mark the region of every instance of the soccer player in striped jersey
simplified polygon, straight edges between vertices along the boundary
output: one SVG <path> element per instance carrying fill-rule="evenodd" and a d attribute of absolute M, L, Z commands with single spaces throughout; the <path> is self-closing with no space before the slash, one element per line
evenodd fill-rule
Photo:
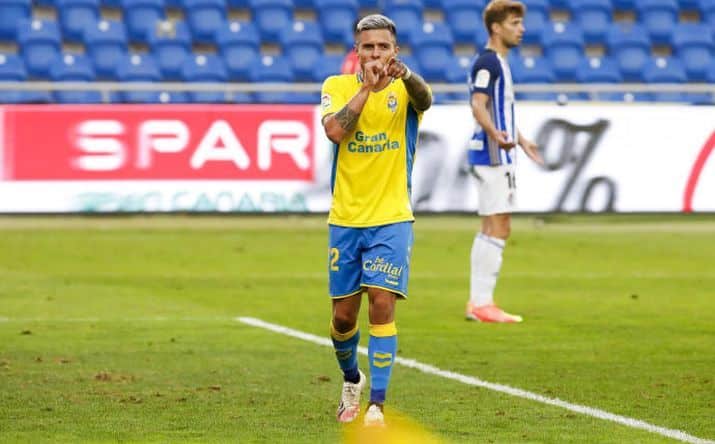
<path fill-rule="evenodd" d="M 364 420 L 366 425 L 384 425 L 383 406 L 397 350 L 397 330 L 395 324 L 395 307 L 397 298 L 406 298 L 410 255 L 413 239 L 412 223 L 414 219 L 410 201 L 411 173 L 415 154 L 418 126 L 424 113 L 432 104 L 432 94 L 426 82 L 398 59 L 395 24 L 387 17 L 375 14 L 362 18 L 356 26 L 356 50 L 361 68 L 358 73 L 332 76 L 324 81 L 321 98 L 322 121 L 327 137 L 334 143 L 331 188 L 333 197 L 329 215 L 329 287 L 332 300 L 332 318 L 330 333 L 344 381 L 336 418 L 341 422 L 352 422 L 359 413 L 360 394 L 367 379 L 358 367 L 357 351 L 360 335 L 357 322 L 363 292 L 367 293 L 369 305 L 369 329 L 368 356 L 370 372 L 370 399 Z"/>
<path fill-rule="evenodd" d="M 515 167 L 517 142 L 531 159 L 538 163 L 544 163 L 535 143 L 527 139 L 518 131 L 514 107 L 515 97 L 511 75 L 507 57 L 510 49 L 519 45 L 524 32 L 523 19 L 526 7 L 520 2 L 507 0 L 494 0 L 488 4 L 483 13 L 484 23 L 489 34 L 489 39 L 486 49 L 474 59 L 469 75 L 470 103 L 477 126 L 469 145 L 468 158 L 474 175 L 477 179 L 479 195 L 479 213 L 482 218 L 481 230 L 474 239 L 471 254 L 470 297 L 466 309 L 466 319 L 487 322 L 522 322 L 522 317 L 507 313 L 495 305 L 493 293 L 502 262 L 502 255 L 511 227 L 511 214 L 516 208 L 516 184 Z"/>

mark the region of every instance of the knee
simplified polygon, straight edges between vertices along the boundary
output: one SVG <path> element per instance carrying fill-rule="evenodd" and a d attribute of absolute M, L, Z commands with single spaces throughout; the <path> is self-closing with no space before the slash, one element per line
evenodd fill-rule
<path fill-rule="evenodd" d="M 333 315 L 333 325 L 336 330 L 341 333 L 345 333 L 350 331 L 355 327 L 357 320 L 357 313 L 352 313 L 346 310 L 340 311 L 341 310 L 336 310 Z"/>

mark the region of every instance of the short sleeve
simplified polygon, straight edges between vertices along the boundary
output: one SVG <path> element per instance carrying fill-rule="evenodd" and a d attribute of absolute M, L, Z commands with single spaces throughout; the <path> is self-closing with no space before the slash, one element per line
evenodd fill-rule
<path fill-rule="evenodd" d="M 479 92 L 492 96 L 494 84 L 501 75 L 501 67 L 498 59 L 492 51 L 484 54 L 475 60 L 470 71 L 469 80 L 469 85 L 470 95 Z"/>
<path fill-rule="evenodd" d="M 344 93 L 339 87 L 338 76 L 331 76 L 326 79 L 323 84 L 321 94 L 321 118 L 327 116 L 325 115 L 336 113 L 346 105 L 347 101 L 345 98 Z"/>

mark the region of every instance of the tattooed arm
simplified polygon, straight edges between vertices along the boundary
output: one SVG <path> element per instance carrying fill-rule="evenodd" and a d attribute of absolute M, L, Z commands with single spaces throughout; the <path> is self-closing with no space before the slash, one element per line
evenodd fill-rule
<path fill-rule="evenodd" d="M 428 86 L 424 79 L 419 75 L 413 72 L 402 62 L 396 59 L 392 59 L 386 68 L 386 74 L 395 78 L 401 78 L 409 95 L 411 103 L 416 110 L 421 112 L 429 109 L 432 103 L 432 96 Z"/>
<path fill-rule="evenodd" d="M 326 115 L 323 119 L 323 123 L 327 137 L 333 142 L 337 144 L 348 134 L 352 133 L 356 125 L 370 92 L 368 88 L 363 87 L 359 91 L 342 109 L 335 113 Z"/>

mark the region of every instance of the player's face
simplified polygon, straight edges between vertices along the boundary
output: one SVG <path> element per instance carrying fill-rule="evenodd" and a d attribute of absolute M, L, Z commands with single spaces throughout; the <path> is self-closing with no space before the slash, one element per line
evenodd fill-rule
<path fill-rule="evenodd" d="M 501 39 L 505 47 L 510 48 L 516 47 L 521 43 L 525 29 L 523 23 L 523 18 L 515 15 L 509 15 L 506 20 L 499 24 L 498 29 Z"/>
<path fill-rule="evenodd" d="M 396 56 L 399 50 L 394 37 L 390 31 L 386 29 L 377 29 L 375 30 L 366 30 L 359 33 L 357 37 L 356 47 L 360 63 L 362 67 L 368 62 L 375 60 L 380 60 L 383 64 L 387 64 L 390 59 Z"/>

